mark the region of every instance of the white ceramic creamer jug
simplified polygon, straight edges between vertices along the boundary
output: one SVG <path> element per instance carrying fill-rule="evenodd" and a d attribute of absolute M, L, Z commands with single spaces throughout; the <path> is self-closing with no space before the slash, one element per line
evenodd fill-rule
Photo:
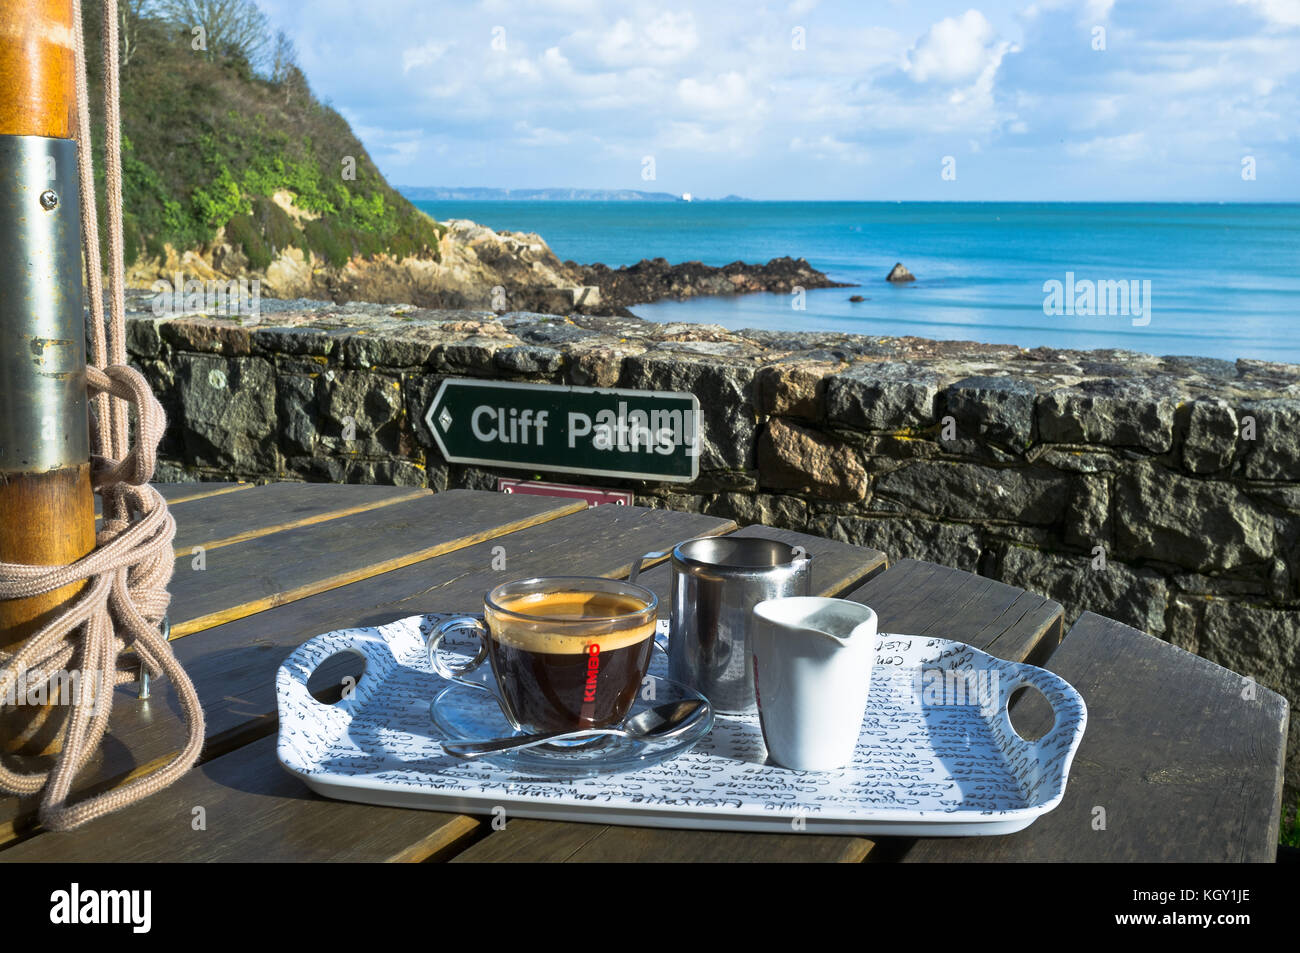
<path fill-rule="evenodd" d="M 772 762 L 794 770 L 824 771 L 844 766 L 852 760 L 867 703 L 877 639 L 877 615 L 864 604 L 839 599 L 815 597 L 791 597 L 766 600 L 755 605 L 750 639 L 754 680 L 763 735 Z"/>

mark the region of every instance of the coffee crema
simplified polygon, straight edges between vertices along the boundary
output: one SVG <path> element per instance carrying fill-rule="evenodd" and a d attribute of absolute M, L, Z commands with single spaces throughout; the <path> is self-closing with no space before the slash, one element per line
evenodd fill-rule
<path fill-rule="evenodd" d="M 654 616 L 640 622 L 635 617 L 646 609 L 646 603 L 633 597 L 603 592 L 562 591 L 531 594 L 500 602 L 501 613 L 488 609 L 490 634 L 489 659 L 498 683 L 508 689 L 502 693 L 513 720 L 522 725 L 554 726 L 556 730 L 577 730 L 616 725 L 630 706 L 644 679 L 653 646 Z M 576 624 L 582 628 L 581 634 L 568 634 L 563 630 Z"/>

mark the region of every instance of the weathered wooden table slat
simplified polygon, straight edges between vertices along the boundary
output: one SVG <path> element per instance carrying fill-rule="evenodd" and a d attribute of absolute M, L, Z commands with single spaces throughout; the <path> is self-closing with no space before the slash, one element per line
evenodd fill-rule
<path fill-rule="evenodd" d="M 0 853 L 0 860 L 131 862 L 192 861 L 421 861 L 476 832 L 481 821 L 461 815 L 380 807 L 317 797 L 277 765 L 275 737 L 266 737 L 196 767 L 174 785 L 143 802 L 70 834 L 41 834 Z"/>
<path fill-rule="evenodd" d="M 451 858 L 452 862 L 565 862 L 569 863 L 648 862 L 823 862 L 860 863 L 867 858 L 874 845 L 870 838 L 835 836 L 791 832 L 759 834 L 719 831 L 680 830 L 514 819 L 502 831 L 491 833 Z"/>
<path fill-rule="evenodd" d="M 486 499 L 475 491 L 455 490 L 395 503 L 390 506 L 246 540 L 204 557 L 202 571 L 179 571 L 172 580 L 172 633 L 175 638 L 416 563 L 479 541 L 579 511 L 583 503 L 536 496 L 508 495 Z"/>
<path fill-rule="evenodd" d="M 1061 641 L 1063 613 L 1058 603 L 985 577 L 915 559 L 903 559 L 895 563 L 890 571 L 873 579 L 846 597 L 876 607 L 881 631 L 945 638 L 964 642 L 1003 659 L 1039 664 Z"/>
<path fill-rule="evenodd" d="M 203 506 L 180 512 L 173 547 L 178 558 L 194 555 L 193 548 L 200 545 L 207 552 L 243 541 L 363 512 L 433 494 L 426 488 L 356 485 L 340 485 L 337 491 L 321 494 L 317 485 L 297 483 L 276 483 L 256 487 L 237 494 L 228 493 L 206 501 Z"/>
<path fill-rule="evenodd" d="M 1257 685 L 1246 700 L 1241 677 L 1107 619 L 1085 614 L 1062 641 L 1063 613 L 1057 603 L 983 577 L 906 558 L 886 570 L 885 554 L 844 543 L 697 514 L 622 506 L 585 509 L 573 501 L 479 492 L 326 485 L 194 484 L 159 488 L 176 506 L 178 563 L 173 589 L 174 649 L 199 691 L 208 723 L 204 761 L 171 789 L 71 834 L 34 833 L 34 799 L 0 799 L 0 860 L 343 860 L 742 861 L 1272 859 L 1276 842 L 1287 714 L 1285 700 Z M 276 764 L 275 672 L 287 652 L 318 633 L 430 612 L 474 611 L 487 590 L 504 579 L 563 574 L 627 577 L 635 558 L 693 537 L 728 533 L 782 539 L 812 552 L 816 592 L 850 598 L 876 607 L 882 630 L 961 640 L 1003 658 L 1046 665 L 1078 686 L 1090 709 L 1090 722 L 1061 806 L 1018 835 L 990 838 L 900 839 L 691 831 L 513 819 L 500 831 L 487 818 L 381 807 L 319 798 Z M 173 691 L 164 679 L 142 703 L 129 686 L 119 689 L 105 744 L 81 775 L 81 794 L 113 786 L 168 759 L 184 740 Z M 1023 733 L 1047 728 L 1051 718 L 1041 697 L 1024 697 L 1012 717 Z M 671 573 L 660 559 L 640 579 L 661 597 L 661 616 L 667 616 Z M 193 546 L 204 546 L 205 568 L 191 566 Z M 316 675 L 321 682 L 345 672 L 326 665 Z M 1105 829 L 1096 829 L 1097 808 L 1104 808 Z"/>

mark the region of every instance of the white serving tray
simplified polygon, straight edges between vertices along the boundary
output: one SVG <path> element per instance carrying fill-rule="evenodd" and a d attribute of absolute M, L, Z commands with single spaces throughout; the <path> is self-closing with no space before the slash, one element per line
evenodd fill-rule
<path fill-rule="evenodd" d="M 936 836 L 1003 834 L 1021 830 L 1061 802 L 1071 762 L 1085 730 L 1086 708 L 1078 692 L 1055 674 L 1032 666 L 997 659 L 961 643 L 925 637 L 887 634 L 880 636 L 867 709 L 853 764 L 831 773 L 796 772 L 768 764 L 757 716 L 716 716 L 713 731 L 690 751 L 670 761 L 630 773 L 566 781 L 522 779 L 505 769 L 443 754 L 427 705 L 447 683 L 433 672 L 426 658 L 423 633 L 448 615 L 413 616 L 380 627 L 339 630 L 310 639 L 288 657 L 277 672 L 280 764 L 323 796 L 374 804 L 486 815 L 505 810 L 507 816 L 645 826 L 764 832 L 805 831 L 830 834 Z M 344 651 L 362 655 L 367 667 L 350 696 L 331 706 L 316 701 L 307 689 L 308 676 L 325 660 Z M 1006 702 L 1017 688 L 1027 685 L 1042 691 L 1056 713 L 1053 728 L 1036 742 L 1022 740 L 1009 721 Z"/>

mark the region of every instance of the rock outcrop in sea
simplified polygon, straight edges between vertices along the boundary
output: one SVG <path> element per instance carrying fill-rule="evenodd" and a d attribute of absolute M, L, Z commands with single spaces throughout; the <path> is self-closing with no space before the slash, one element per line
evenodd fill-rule
<path fill-rule="evenodd" d="M 578 266 L 586 284 L 600 288 L 601 311 L 588 313 L 625 314 L 628 307 L 667 298 L 681 300 L 702 295 L 725 295 L 759 292 L 790 294 L 797 288 L 809 289 L 852 286 L 832 281 L 802 258 L 777 257 L 762 265 L 752 265 L 737 261 L 721 267 L 707 266 L 696 260 L 671 266 L 665 258 L 643 259 L 635 265 L 612 269 L 602 264 Z"/>
<path fill-rule="evenodd" d="M 897 262 L 885 280 L 892 282 L 910 282 L 916 280 L 915 276 L 900 262 Z"/>

